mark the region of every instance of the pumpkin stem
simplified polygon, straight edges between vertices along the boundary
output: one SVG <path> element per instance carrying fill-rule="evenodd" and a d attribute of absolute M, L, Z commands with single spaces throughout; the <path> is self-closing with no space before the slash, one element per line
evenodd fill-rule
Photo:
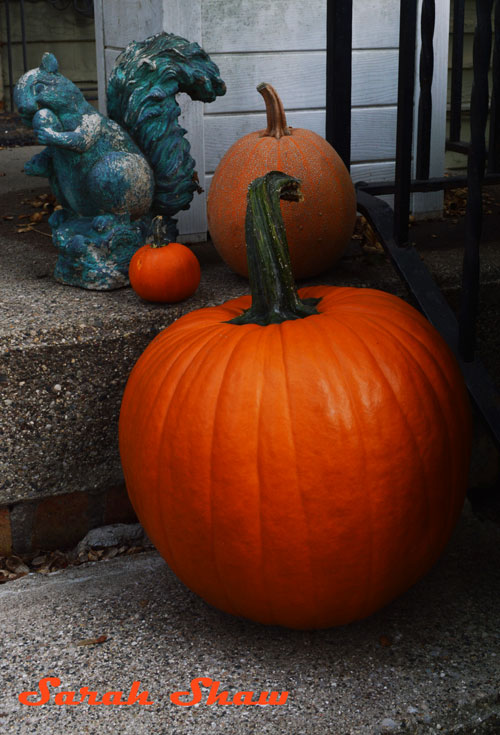
<path fill-rule="evenodd" d="M 262 137 L 271 136 L 278 139 L 284 136 L 291 135 L 291 129 L 288 127 L 283 104 L 276 90 L 269 83 L 262 83 L 257 86 L 257 91 L 261 94 L 265 101 L 267 118 L 267 129 L 262 133 Z"/>
<path fill-rule="evenodd" d="M 252 296 L 252 306 L 230 322 L 236 324 L 258 324 L 263 326 L 306 317 L 318 313 L 315 307 L 320 299 L 300 299 L 297 292 L 292 272 L 285 230 L 280 207 L 280 199 L 292 201 L 301 201 L 300 180 L 281 172 L 273 171 L 251 182 L 248 190 L 245 229 L 250 288 Z"/>
<path fill-rule="evenodd" d="M 153 240 L 150 247 L 157 248 L 163 247 L 168 244 L 163 229 L 163 216 L 155 216 L 152 221 Z"/>

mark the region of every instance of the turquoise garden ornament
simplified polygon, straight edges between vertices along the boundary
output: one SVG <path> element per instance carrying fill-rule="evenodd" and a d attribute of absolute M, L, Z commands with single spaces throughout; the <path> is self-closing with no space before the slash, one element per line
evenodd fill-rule
<path fill-rule="evenodd" d="M 200 190 L 185 130 L 177 123 L 180 111 L 176 98 L 177 92 L 185 92 L 194 100 L 209 102 L 226 92 L 218 68 L 197 44 L 169 33 L 160 33 L 141 42 L 133 42 L 120 54 L 110 77 L 107 90 L 108 117 L 103 116 L 87 101 L 76 85 L 59 73 L 57 60 L 52 53 L 44 53 L 40 66 L 25 73 L 15 87 L 15 103 L 24 123 L 34 129 L 39 143 L 48 146 L 25 165 L 25 172 L 30 175 L 47 177 L 53 192 L 61 205 L 50 218 L 53 240 L 59 252 L 54 275 L 57 281 L 99 291 L 128 285 L 128 266 L 133 253 L 143 245 L 149 233 L 153 216 L 163 215 L 169 240 L 177 236 L 175 213 L 189 206 L 195 191 Z"/>

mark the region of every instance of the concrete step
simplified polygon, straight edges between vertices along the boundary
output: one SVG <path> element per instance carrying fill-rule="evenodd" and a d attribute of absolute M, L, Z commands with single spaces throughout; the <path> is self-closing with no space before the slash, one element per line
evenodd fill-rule
<path fill-rule="evenodd" d="M 213 305 L 248 292 L 248 281 L 232 273 L 208 242 L 192 246 L 202 265 L 202 281 L 195 296 L 175 306 L 147 304 L 129 288 L 111 292 L 95 292 L 59 285 L 52 277 L 56 256 L 49 237 L 16 234 L 10 221 L 0 226 L 0 400 L 3 408 L 0 417 L 0 553 L 22 553 L 37 548 L 65 548 L 73 545 L 91 528 L 108 523 L 134 521 L 134 515 L 125 493 L 117 445 L 117 425 L 122 393 L 132 366 L 154 336 L 184 313 L 201 307 Z M 330 272 L 299 285 L 318 283 L 380 288 L 409 299 L 407 292 L 384 255 L 361 248 L 358 241 L 353 241 L 346 255 Z M 495 243 L 485 244 L 484 270 L 486 318 L 481 320 L 482 338 L 490 369 L 499 373 L 498 336 L 498 301 L 496 294 L 500 276 L 500 257 Z M 450 299 L 455 299 L 460 285 L 461 252 L 457 246 L 437 252 L 422 223 L 414 228 L 415 237 L 423 243 L 422 254 Z M 496 470 L 497 457 L 481 434 L 481 456 L 476 469 L 491 477 Z M 18 198 L 33 196 L 33 189 L 15 191 Z M 16 181 L 27 182 L 10 174 L 13 190 Z"/>
<path fill-rule="evenodd" d="M 91 524 L 119 520 L 102 516 L 110 502 L 103 493 L 120 487 L 122 480 L 117 444 L 117 422 L 121 398 L 127 377 L 134 363 L 154 336 L 183 313 L 244 292 L 248 286 L 198 247 L 196 251 L 203 263 L 203 281 L 196 296 L 178 306 L 158 306 L 142 302 L 130 288 L 114 292 L 92 292 L 60 285 L 51 278 L 56 257 L 51 246 L 44 248 L 26 243 L 21 257 L 8 239 L 0 239 L 1 264 L 0 297 L 3 305 L 0 321 L 0 380 L 2 407 L 0 426 L 2 434 L 0 462 L 0 506 L 11 515 L 13 548 L 18 551 L 44 541 L 35 530 L 29 531 L 42 499 L 64 496 L 58 504 L 49 506 L 54 519 L 46 518 L 42 523 L 50 525 L 68 503 L 73 516 L 80 516 L 79 532 L 87 530 L 81 516 L 89 515 Z M 64 542 L 66 518 L 58 535 L 55 531 L 50 543 Z"/>

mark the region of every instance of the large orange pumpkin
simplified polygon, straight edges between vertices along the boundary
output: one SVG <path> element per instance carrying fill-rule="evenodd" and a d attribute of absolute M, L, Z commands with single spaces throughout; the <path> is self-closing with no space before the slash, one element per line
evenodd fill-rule
<path fill-rule="evenodd" d="M 210 236 L 218 252 L 228 265 L 240 275 L 248 276 L 244 228 L 247 190 L 250 182 L 271 170 L 278 169 L 301 180 L 303 201 L 299 207 L 283 201 L 281 208 L 286 228 L 294 278 L 310 277 L 326 270 L 343 254 L 352 236 L 356 215 L 356 202 L 353 184 L 344 163 L 332 147 L 320 136 L 310 130 L 289 127 L 286 121 L 283 104 L 272 85 L 263 83 L 257 88 L 264 98 L 267 112 L 267 128 L 244 136 L 230 147 L 218 165 L 210 185 L 207 203 L 207 213 Z"/>
<path fill-rule="evenodd" d="M 179 578 L 212 605 L 259 622 L 299 628 L 318 628 L 347 623 L 371 614 L 411 586 L 434 564 L 446 545 L 463 505 L 470 451 L 470 419 L 467 393 L 457 363 L 443 339 L 420 313 L 393 295 L 370 289 L 315 287 L 295 290 L 288 262 L 278 197 L 297 198 L 298 181 L 277 171 L 251 184 L 247 227 L 252 298 L 245 296 L 183 316 L 154 339 L 133 368 L 124 395 L 120 419 L 120 449 L 126 482 L 132 503 L 149 536 Z"/>

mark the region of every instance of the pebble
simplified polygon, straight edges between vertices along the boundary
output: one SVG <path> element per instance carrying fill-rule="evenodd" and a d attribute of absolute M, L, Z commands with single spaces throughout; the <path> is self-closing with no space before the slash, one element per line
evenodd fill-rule
<path fill-rule="evenodd" d="M 139 523 L 133 524 L 122 524 L 118 523 L 91 529 L 79 543 L 77 547 L 77 553 L 84 552 L 91 548 L 104 548 L 124 544 L 136 544 L 148 547 L 152 544 L 147 537 L 142 527 Z"/>
<path fill-rule="evenodd" d="M 382 727 L 388 729 L 394 729 L 399 726 L 397 722 L 396 722 L 391 718 L 384 718 L 381 723 Z"/>

